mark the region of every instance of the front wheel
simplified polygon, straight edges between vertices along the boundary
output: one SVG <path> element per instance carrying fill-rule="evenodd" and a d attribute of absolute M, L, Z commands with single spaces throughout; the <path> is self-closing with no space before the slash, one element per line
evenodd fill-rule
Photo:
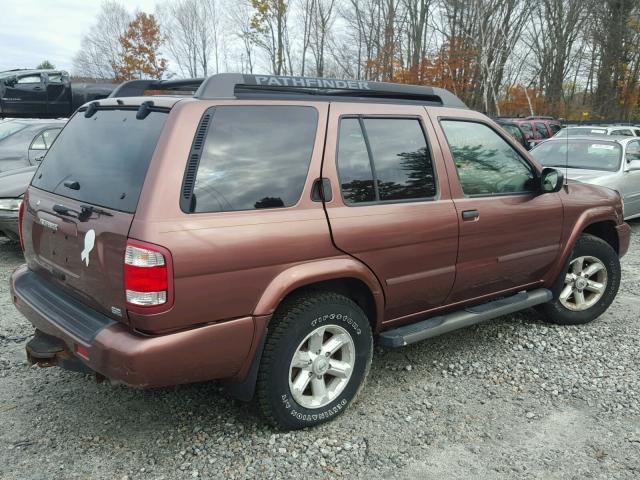
<path fill-rule="evenodd" d="M 361 388 L 369 370 L 373 350 L 371 329 L 367 317 L 359 306 L 344 296 L 327 292 L 315 292 L 289 300 L 280 307 L 271 321 L 258 376 L 257 393 L 259 405 L 264 415 L 273 425 L 286 430 L 298 429 L 323 423 L 340 415 L 353 400 Z"/>
<path fill-rule="evenodd" d="M 612 303 L 619 289 L 621 274 L 619 259 L 613 248 L 605 241 L 592 235 L 584 234 L 577 241 L 571 256 L 567 271 L 563 272 L 552 301 L 542 306 L 542 310 L 554 323 L 566 325 L 574 325 L 588 323 L 601 315 Z"/>

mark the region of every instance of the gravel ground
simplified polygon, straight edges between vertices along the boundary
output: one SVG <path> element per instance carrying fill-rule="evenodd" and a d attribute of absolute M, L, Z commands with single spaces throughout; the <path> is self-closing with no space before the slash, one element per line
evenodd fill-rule
<path fill-rule="evenodd" d="M 547 324 L 531 310 L 398 350 L 376 351 L 369 381 L 355 405 L 336 421 L 312 430 L 283 434 L 262 424 L 253 406 L 228 399 L 211 383 L 144 391 L 95 383 L 90 377 L 51 368 L 28 367 L 23 348 L 33 328 L 15 311 L 7 293 L 8 275 L 23 260 L 16 245 L 0 245 L 0 479 L 102 478 L 129 479 L 218 478 L 496 478 L 640 479 L 640 380 L 636 370 L 640 362 L 640 295 L 640 222 L 635 222 L 632 248 L 623 261 L 623 287 L 610 310 L 592 324 L 580 327 L 559 327 Z"/>

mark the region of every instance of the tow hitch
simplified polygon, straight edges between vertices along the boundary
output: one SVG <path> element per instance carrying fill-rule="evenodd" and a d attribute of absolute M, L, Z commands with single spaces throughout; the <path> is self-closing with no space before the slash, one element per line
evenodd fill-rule
<path fill-rule="evenodd" d="M 87 374 L 96 373 L 88 367 L 78 358 L 69 352 L 65 344 L 59 339 L 43 332 L 37 329 L 34 336 L 27 344 L 26 347 L 27 358 L 30 365 L 36 364 L 41 367 L 50 367 L 57 366 L 69 370 Z"/>

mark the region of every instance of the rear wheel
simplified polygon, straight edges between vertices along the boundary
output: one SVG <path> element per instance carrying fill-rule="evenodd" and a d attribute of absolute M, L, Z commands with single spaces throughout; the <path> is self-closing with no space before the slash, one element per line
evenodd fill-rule
<path fill-rule="evenodd" d="M 619 287 L 621 274 L 619 259 L 616 253 L 608 243 L 597 237 L 586 234 L 580 237 L 576 243 L 567 270 L 562 275 L 556 286 L 554 300 L 542 306 L 543 311 L 551 321 L 559 324 L 572 325 L 587 323 L 598 317 L 609 307 L 616 295 Z"/>
<path fill-rule="evenodd" d="M 259 371 L 257 389 L 258 401 L 263 414 L 273 425 L 286 430 L 297 429 L 320 424 L 340 415 L 353 400 L 361 388 L 368 373 L 372 354 L 372 335 L 367 317 L 359 306 L 344 296 L 327 292 L 316 292 L 289 300 L 279 308 L 271 322 Z"/>

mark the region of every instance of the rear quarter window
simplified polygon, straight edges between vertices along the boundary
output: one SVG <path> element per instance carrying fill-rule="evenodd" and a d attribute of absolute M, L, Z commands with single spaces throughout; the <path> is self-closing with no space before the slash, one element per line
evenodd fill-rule
<path fill-rule="evenodd" d="M 297 203 L 300 198 L 306 179 L 315 140 L 318 117 L 316 108 L 301 106 L 223 106 L 215 108 L 198 167 L 189 211 L 196 213 L 234 211 L 290 207 Z"/>

